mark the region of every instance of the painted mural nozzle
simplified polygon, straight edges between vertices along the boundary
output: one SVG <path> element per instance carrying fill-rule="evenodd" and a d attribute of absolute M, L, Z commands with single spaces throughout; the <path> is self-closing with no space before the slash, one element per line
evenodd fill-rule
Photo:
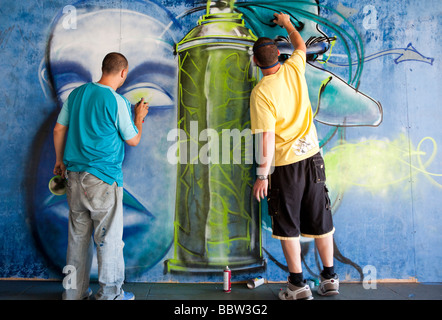
<path fill-rule="evenodd" d="M 49 184 L 49 189 L 53 195 L 60 196 L 65 194 L 66 192 L 66 184 L 67 180 L 58 175 L 50 179 Z"/>

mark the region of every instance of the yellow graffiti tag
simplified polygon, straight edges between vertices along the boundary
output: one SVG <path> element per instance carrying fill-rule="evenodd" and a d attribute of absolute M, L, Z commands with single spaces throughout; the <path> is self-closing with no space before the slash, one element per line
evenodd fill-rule
<path fill-rule="evenodd" d="M 385 140 L 364 140 L 357 143 L 352 143 L 343 141 L 338 145 L 329 150 L 324 156 L 326 167 L 327 180 L 330 187 L 336 191 L 343 192 L 352 186 L 358 186 L 374 193 L 383 193 L 409 188 L 411 181 L 416 182 L 419 175 L 422 175 L 430 181 L 432 185 L 442 189 L 442 184 L 435 179 L 442 176 L 442 174 L 429 172 L 427 169 L 434 160 L 437 153 L 437 143 L 432 137 L 426 137 L 421 140 L 415 149 L 411 142 L 403 134 L 399 138 L 393 141 Z M 422 149 L 425 141 L 431 142 L 432 151 L 430 155 Z"/>

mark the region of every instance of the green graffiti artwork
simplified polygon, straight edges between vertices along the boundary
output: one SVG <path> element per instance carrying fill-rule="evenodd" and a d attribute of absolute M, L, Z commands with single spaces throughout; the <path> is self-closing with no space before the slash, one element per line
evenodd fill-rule
<path fill-rule="evenodd" d="M 437 153 L 437 145 L 434 139 L 430 137 L 426 137 L 420 141 L 417 147 L 412 146 L 409 140 L 405 135 L 402 135 L 394 141 L 384 140 L 365 139 L 356 143 L 351 143 L 347 141 L 342 141 L 336 146 L 332 148 L 325 154 L 324 159 L 326 163 L 328 181 L 332 190 L 342 193 L 354 186 L 359 187 L 363 190 L 389 197 L 393 196 L 397 197 L 401 194 L 405 194 L 403 182 L 412 179 L 417 179 L 417 175 L 423 175 L 433 184 L 441 189 L 442 185 L 435 180 L 436 177 L 442 177 L 442 174 L 432 173 L 427 170 L 428 166 L 432 163 Z M 431 155 L 423 151 L 422 146 L 426 141 L 431 143 L 432 149 Z"/>
<path fill-rule="evenodd" d="M 179 82 L 178 127 L 181 132 L 177 151 L 181 160 L 178 164 L 176 210 L 174 236 L 174 257 L 167 262 L 168 271 L 218 271 L 227 265 L 232 269 L 242 269 L 262 264 L 260 225 L 260 212 L 257 204 L 253 202 L 251 192 L 254 174 L 253 163 L 245 161 L 247 148 L 251 145 L 251 134 L 245 134 L 240 141 L 228 140 L 221 136 L 222 130 L 236 130 L 240 132 L 250 127 L 249 98 L 252 89 L 257 81 L 257 71 L 251 62 L 251 48 L 256 38 L 252 32 L 244 26 L 242 15 L 233 12 L 233 0 L 224 6 L 211 6 L 208 0 L 207 13 L 198 22 L 198 26 L 193 29 L 178 43 L 176 48 L 179 62 Z M 237 163 L 231 161 L 227 163 L 218 161 L 222 150 L 224 160 L 226 148 L 231 159 L 235 150 L 240 150 L 241 160 Z M 223 141 L 221 150 L 215 142 Z"/>

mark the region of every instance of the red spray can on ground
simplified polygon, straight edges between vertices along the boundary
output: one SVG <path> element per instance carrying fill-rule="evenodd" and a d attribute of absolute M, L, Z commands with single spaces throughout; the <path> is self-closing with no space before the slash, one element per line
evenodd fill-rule
<path fill-rule="evenodd" d="M 229 293 L 231 292 L 231 270 L 230 270 L 227 265 L 225 269 L 223 272 L 223 284 L 224 292 Z"/>

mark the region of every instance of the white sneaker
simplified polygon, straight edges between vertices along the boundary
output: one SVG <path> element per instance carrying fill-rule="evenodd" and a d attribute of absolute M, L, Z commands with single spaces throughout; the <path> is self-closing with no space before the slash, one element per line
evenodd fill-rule
<path fill-rule="evenodd" d="M 324 278 L 320 274 L 320 279 L 321 281 L 318 288 L 317 293 L 322 296 L 326 296 L 335 295 L 339 294 L 339 279 L 336 273 L 333 278 L 329 279 Z"/>
<path fill-rule="evenodd" d="M 280 291 L 279 294 L 279 298 L 282 300 L 309 300 L 313 299 L 312 293 L 309 286 L 306 282 L 306 280 L 303 281 L 304 285 L 300 287 L 294 285 L 288 281 L 287 283 L 287 287 L 285 291 Z"/>

